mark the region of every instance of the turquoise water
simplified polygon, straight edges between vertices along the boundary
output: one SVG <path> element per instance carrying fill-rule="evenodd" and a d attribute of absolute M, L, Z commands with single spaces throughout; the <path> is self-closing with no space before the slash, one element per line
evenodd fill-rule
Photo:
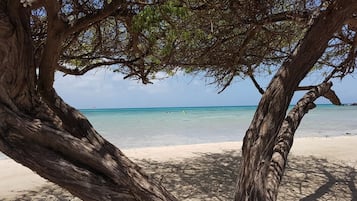
<path fill-rule="evenodd" d="M 213 142 L 241 140 L 245 130 L 253 114 L 255 107 L 190 107 L 168 108 L 149 108 L 127 109 L 107 109 L 81 110 L 89 119 L 100 133 L 112 142 L 122 148 L 143 147 L 171 145 L 192 144 Z"/>
<path fill-rule="evenodd" d="M 184 107 L 162 108 L 144 108 L 122 109 L 90 109 L 82 111 L 89 119 L 100 133 L 116 145 L 122 148 L 144 147 L 172 145 L 191 144 L 231 141 L 238 141 L 242 140 L 255 111 L 256 106 L 236 106 L 234 107 Z M 296 134 L 297 137 L 316 136 L 335 136 L 347 134 L 357 134 L 357 107 L 353 106 L 318 105 L 318 107 L 308 113 L 304 118 Z"/>
<path fill-rule="evenodd" d="M 91 122 L 100 134 L 116 145 L 121 148 L 130 148 L 188 144 L 209 143 L 231 141 L 241 141 L 257 107 L 253 106 L 235 106 L 233 107 L 183 107 L 161 108 L 142 108 L 120 109 L 85 109 L 81 111 Z M 318 136 L 357 135 L 357 106 L 351 106 L 317 105 L 319 106 L 308 113 L 304 118 L 296 134 L 297 137 Z"/>

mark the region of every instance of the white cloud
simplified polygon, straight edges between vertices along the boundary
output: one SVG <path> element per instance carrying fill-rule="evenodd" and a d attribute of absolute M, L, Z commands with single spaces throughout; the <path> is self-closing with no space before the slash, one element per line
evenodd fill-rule
<path fill-rule="evenodd" d="M 123 75 L 103 69 L 100 69 L 81 76 L 72 76 L 68 75 L 64 77 L 62 73 L 57 73 L 56 76 L 55 87 L 59 94 L 64 97 L 64 99 L 78 107 L 93 107 L 97 105 L 114 104 L 122 104 L 126 101 L 129 104 L 134 104 L 140 100 L 139 96 L 147 98 L 150 96 L 156 97 L 163 96 L 173 90 L 171 82 L 169 79 L 158 80 L 153 84 L 144 85 L 140 81 L 128 79 L 124 80 Z M 165 76 L 165 74 L 160 74 L 157 76 Z M 139 100 L 133 100 L 138 98 Z"/>

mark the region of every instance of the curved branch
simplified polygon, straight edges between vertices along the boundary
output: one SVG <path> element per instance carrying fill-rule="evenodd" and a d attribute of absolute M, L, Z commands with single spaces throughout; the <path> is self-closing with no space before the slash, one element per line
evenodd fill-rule
<path fill-rule="evenodd" d="M 88 72 L 89 71 L 99 67 L 108 66 L 118 64 L 129 65 L 138 60 L 139 59 L 130 60 L 132 61 L 127 61 L 123 59 L 116 59 L 118 60 L 106 61 L 100 62 L 88 65 L 81 69 L 76 68 L 72 69 L 64 67 L 63 65 L 58 65 L 56 69 L 66 74 L 73 75 L 82 75 Z"/>
<path fill-rule="evenodd" d="M 144 200 L 157 201 L 176 201 L 176 199 L 163 188 L 143 174 L 138 166 L 127 158 L 122 152 L 99 135 L 95 131 L 88 122 L 85 126 L 85 118 L 78 120 L 81 116 L 74 112 L 68 110 L 75 110 L 67 105 L 59 104 L 69 113 L 68 117 L 74 116 L 74 120 L 83 126 L 82 130 L 86 132 L 91 133 L 96 137 L 96 141 L 87 141 L 86 138 L 80 138 L 74 137 L 72 133 L 55 128 L 49 123 L 23 115 L 18 115 L 0 104 L 0 115 L 4 121 L 0 126 L 1 130 L 10 130 L 12 131 L 0 136 L 0 149 L 18 161 L 30 167 L 42 176 L 61 185 L 80 198 L 88 200 L 121 200 L 140 201 Z M 88 184 L 92 184 L 94 188 L 103 188 L 104 191 L 110 191 L 110 195 L 91 188 Z M 19 148 L 16 149 L 10 148 L 7 143 Z M 90 190 L 98 191 L 98 194 L 93 194 Z M 69 122 L 65 120 L 65 125 Z M 76 124 L 72 121 L 72 125 Z M 87 196 L 95 196 L 90 198 Z"/>
<path fill-rule="evenodd" d="M 330 90 L 326 92 L 326 93 L 322 96 L 328 99 L 328 101 L 329 99 L 331 103 L 335 105 L 340 105 L 342 104 L 339 98 L 336 94 L 334 90 L 330 89 Z"/>
<path fill-rule="evenodd" d="M 267 187 L 266 192 L 270 200 L 274 200 L 284 172 L 287 161 L 288 154 L 293 144 L 294 134 L 298 127 L 302 119 L 307 112 L 312 109 L 316 106 L 313 102 L 318 98 L 330 92 L 331 90 L 332 83 L 323 83 L 315 87 L 305 94 L 303 98 L 299 100 L 292 110 L 288 114 L 284 120 L 276 138 L 272 156 L 270 164 L 267 175 Z"/>
<path fill-rule="evenodd" d="M 332 104 L 336 105 L 340 105 L 342 104 L 340 100 L 336 94 L 331 88 L 329 91 L 324 94 L 323 93 L 323 97 L 327 98 Z M 318 86 L 300 86 L 302 87 L 298 87 L 297 90 L 298 91 L 308 90 L 312 90 Z"/>

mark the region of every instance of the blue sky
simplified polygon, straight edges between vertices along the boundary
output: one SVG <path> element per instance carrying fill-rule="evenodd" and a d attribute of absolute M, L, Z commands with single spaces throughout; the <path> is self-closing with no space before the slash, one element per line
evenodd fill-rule
<path fill-rule="evenodd" d="M 180 73 L 173 77 L 154 81 L 154 84 L 147 85 L 143 85 L 134 80 L 123 80 L 123 75 L 103 69 L 96 69 L 82 76 L 63 76 L 59 74 L 56 75 L 55 87 L 64 100 L 71 105 L 77 108 L 121 108 L 144 107 L 165 107 L 188 106 L 225 106 L 248 105 L 257 105 L 260 99 L 260 95 L 249 79 L 245 80 L 237 80 L 221 94 L 216 93 L 220 90 L 214 85 L 208 85 L 206 80 L 201 76 L 194 77 Z M 357 102 L 357 75 L 348 77 L 342 81 L 336 80 L 333 88 L 337 93 L 343 103 L 348 103 Z M 303 82 L 307 84 L 316 83 L 320 81 L 320 77 L 316 72 L 316 75 L 312 75 Z M 258 79 L 263 88 L 269 84 L 270 77 L 261 77 Z M 329 103 L 321 97 L 316 103 Z M 293 103 L 303 94 L 299 92 L 294 98 Z"/>

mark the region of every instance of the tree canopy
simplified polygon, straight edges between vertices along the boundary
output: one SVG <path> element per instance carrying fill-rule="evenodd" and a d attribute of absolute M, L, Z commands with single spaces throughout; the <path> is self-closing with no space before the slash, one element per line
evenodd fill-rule
<path fill-rule="evenodd" d="M 174 7 L 176 12 L 171 11 L 161 5 L 147 7 L 135 18 L 144 38 L 146 50 L 151 50 L 152 54 L 149 55 L 149 61 L 155 61 L 152 65 L 164 66 L 169 69 L 183 69 L 187 72 L 206 72 L 206 76 L 215 78 L 216 83 L 225 89 L 235 77 L 244 78 L 248 76 L 256 83 L 254 76 L 264 73 L 271 73 L 287 59 L 291 56 L 316 16 L 328 6 L 328 2 L 310 1 L 265 1 L 264 3 L 252 1 L 212 1 L 208 2 L 198 1 L 189 2 L 181 1 L 169 1 L 166 6 Z M 328 79 L 335 77 L 343 77 L 347 74 L 353 72 L 355 67 L 355 49 L 354 42 L 355 34 L 353 20 L 350 20 L 342 30 L 334 36 L 324 54 L 315 65 L 315 70 L 324 70 L 323 75 Z"/>
<path fill-rule="evenodd" d="M 171 75 L 178 70 L 182 70 L 188 73 L 205 72 L 207 77 L 213 77 L 216 83 L 224 90 L 232 81 L 236 77 L 250 77 L 256 85 L 255 76 L 264 73 L 273 73 L 294 51 L 315 17 L 328 6 L 329 1 L 267 1 L 263 3 L 255 1 L 188 1 L 170 0 L 161 2 L 121 2 L 119 8 L 112 12 L 114 1 L 61 1 L 59 5 L 59 14 L 67 26 L 65 33 L 66 38 L 61 45 L 59 61 L 56 69 L 67 74 L 79 75 L 98 67 L 115 65 L 115 71 L 125 74 L 125 79 L 129 77 L 142 80 L 144 84 L 150 83 L 150 79 L 155 79 L 156 72 L 163 71 Z M 333 77 L 342 77 L 354 71 L 355 65 L 355 21 L 353 17 L 338 34 L 334 36 L 324 54 L 315 65 L 315 70 L 322 70 L 327 80 Z M 48 18 L 44 6 L 32 11 L 32 30 L 37 52 L 40 55 L 47 36 L 47 24 Z"/>

